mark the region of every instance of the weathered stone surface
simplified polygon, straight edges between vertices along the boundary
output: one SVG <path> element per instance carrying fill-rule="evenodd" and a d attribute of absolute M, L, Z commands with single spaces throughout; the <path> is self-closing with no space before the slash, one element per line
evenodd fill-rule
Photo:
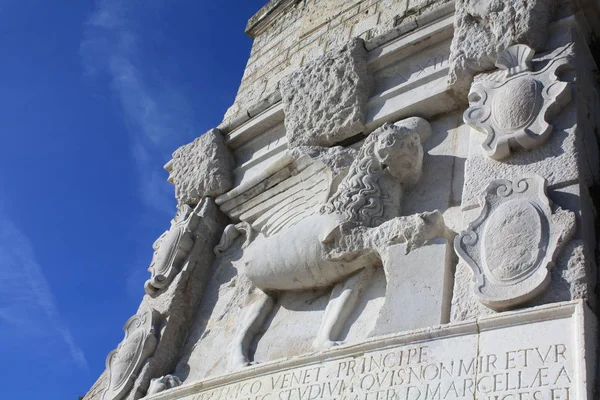
<path fill-rule="evenodd" d="M 354 307 L 336 338 L 351 343 L 373 336 L 448 321 L 445 312 L 446 296 L 437 289 L 446 285 L 445 261 L 447 249 L 444 238 L 405 254 L 407 245 L 395 245 L 395 254 L 387 259 L 386 273 L 380 266 L 366 271 L 351 284 L 339 285 L 337 293 L 352 290 L 359 293 Z M 187 382 L 231 371 L 228 361 L 211 349 L 226 348 L 235 341 L 236 328 L 244 321 L 247 308 L 263 298 L 253 291 L 251 284 L 244 275 L 232 278 L 233 268 L 243 271 L 247 262 L 254 264 L 237 248 L 246 238 L 241 235 L 215 266 L 217 273 L 209 286 L 213 288 L 204 300 L 182 360 L 175 373 Z M 258 342 L 249 349 L 251 359 L 261 363 L 278 358 L 295 356 L 313 350 L 313 341 L 318 335 L 330 299 L 335 298 L 331 286 L 300 291 L 278 291 L 272 311 L 257 330 Z M 450 183 L 454 161 L 446 155 L 455 152 L 455 140 L 464 136 L 454 132 L 448 133 L 460 120 L 460 113 L 456 114 L 437 124 L 434 135 L 423 120 L 411 119 L 380 129 L 393 135 L 406 136 L 405 146 L 417 138 L 426 142 L 429 169 L 426 186 L 419 180 L 410 194 L 413 203 L 409 215 L 448 206 L 448 199 L 442 196 L 430 199 L 429 187 L 446 189 Z M 353 148 L 334 147 L 330 148 L 300 147 L 291 151 L 297 157 L 311 156 L 316 163 L 282 182 L 287 188 L 275 186 L 263 189 L 231 208 L 227 205 L 236 199 L 221 204 L 233 215 L 254 214 L 253 207 L 264 205 L 266 214 L 286 203 L 285 190 L 298 191 L 300 186 L 313 193 L 306 202 L 319 195 L 308 182 L 324 176 L 305 171 L 323 162 L 331 172 L 343 176 L 360 151 Z M 385 249 L 385 239 L 407 241 L 412 245 L 425 242 L 427 237 L 421 233 L 437 231 L 438 236 L 444 234 L 443 224 L 428 226 L 419 215 L 400 219 L 371 232 L 379 235 L 365 235 L 371 238 L 378 237 L 381 249 Z M 410 294 L 419 287 L 429 295 L 413 313 L 398 313 L 394 311 L 397 304 L 418 300 Z M 360 250 L 368 240 L 363 237 L 349 242 L 348 251 Z M 414 267 L 425 260 L 429 263 L 414 276 Z M 281 208 L 293 215 L 298 208 L 292 205 Z M 285 252 L 292 244 L 284 244 L 278 252 Z M 266 252 L 266 247 L 258 245 L 256 252 Z M 243 205 L 245 212 L 235 210 Z M 435 219 L 442 222 L 440 215 L 436 214 Z M 300 326 L 296 322 L 300 317 L 303 322 Z M 419 315 L 420 309 L 427 315 Z"/>
<path fill-rule="evenodd" d="M 382 254 L 387 254 L 389 248 L 398 244 L 404 244 L 407 253 L 424 245 L 429 241 L 436 238 L 452 237 L 452 233 L 447 231 L 440 211 L 435 211 L 393 218 L 376 227 L 372 228 L 361 226 L 348 229 L 344 226 L 338 227 L 330 233 L 324 242 L 324 246 L 328 259 L 332 260 L 347 261 L 360 255 L 368 254 L 375 251 L 382 257 L 384 262 L 390 259 Z"/>
<path fill-rule="evenodd" d="M 586 17 L 569 2 L 562 2 L 544 45 L 552 1 L 514 2 L 458 0 L 456 31 L 452 30 L 454 2 L 431 0 L 312 0 L 275 2 L 286 7 L 268 7 L 251 29 L 257 37 L 233 111 L 237 116 L 220 126 L 235 159 L 233 186 L 214 201 L 232 222 L 222 234 L 226 219 L 213 208 L 217 229 L 200 224 L 200 243 L 176 245 L 178 223 L 160 240 L 168 251 L 155 255 L 153 277 L 166 276 L 170 283 L 146 296 L 138 314 L 154 308 L 169 317 L 154 355 L 144 363 L 126 399 L 240 399 L 285 400 L 329 398 L 400 399 L 458 398 L 591 399 L 596 330 L 585 305 L 596 308 L 597 269 L 592 256 L 597 245 L 594 196 L 588 195 L 598 176 L 596 76 L 592 58 L 586 52 Z M 175 159 L 169 164 L 181 207 L 193 206 L 216 186 L 209 167 L 200 167 L 200 145 L 193 143 L 182 150 L 178 183 Z M 460 260 L 448 243 L 473 220 L 472 227 L 471 265 Z M 521 190 L 518 178 L 538 174 L 549 183 L 549 195 Z M 492 191 L 483 210 L 478 206 L 479 197 L 490 182 L 509 179 L 514 190 Z M 329 50 L 357 35 L 368 41 L 366 56 L 360 40 L 335 51 Z M 482 152 L 484 136 L 469 127 L 497 134 Z M 466 125 L 462 123 L 467 88 L 472 87 Z M 284 77 L 279 94 L 262 99 Z M 505 70 L 486 73 L 473 74 L 493 68 L 494 60 Z M 416 115 L 429 119 L 414 118 L 391 125 L 385 123 Z M 89 400 L 107 383 L 100 378 Z M 364 56 L 370 73 L 358 71 Z M 373 33 L 392 30 L 388 35 L 372 39 Z M 172 249 L 183 251 L 170 263 Z M 361 105 L 368 100 L 366 117 Z"/>
<path fill-rule="evenodd" d="M 364 131 L 364 118 L 370 83 L 366 65 L 367 54 L 362 40 L 354 40 L 340 49 L 328 53 L 282 79 L 280 85 L 285 115 L 286 136 L 290 147 L 303 146 L 328 146 Z"/>
<path fill-rule="evenodd" d="M 229 370 L 227 355 L 230 351 L 230 346 L 235 337 L 236 330 L 241 320 L 241 310 L 252 301 L 248 296 L 252 291 L 252 284 L 246 277 L 237 274 L 235 266 L 237 262 L 241 261 L 241 242 L 244 238 L 240 238 L 228 250 L 216 257 L 204 296 L 192 318 L 193 322 L 186 342 L 174 372 L 185 384 L 207 377 L 226 374 Z M 222 351 L 213 351 L 220 348 Z"/>
<path fill-rule="evenodd" d="M 578 240 L 578 242 L 573 243 L 573 250 L 568 253 L 569 257 L 567 263 L 567 269 L 561 274 L 565 281 L 569 283 L 571 298 L 574 299 L 588 299 L 589 285 L 591 283 L 590 276 L 587 270 L 586 263 L 585 248 L 582 242 Z"/>
<path fill-rule="evenodd" d="M 558 208 L 552 209 L 546 194 L 546 181 L 541 176 L 532 176 L 518 179 L 512 182 L 507 180 L 497 180 L 490 183 L 482 199 L 483 208 L 480 216 L 456 237 L 454 244 L 458 256 L 472 268 L 475 280 L 475 292 L 480 301 L 493 309 L 502 310 L 522 304 L 536 297 L 550 285 L 549 269 L 553 267 L 556 255 L 569 240 L 575 232 L 575 214 Z"/>
<path fill-rule="evenodd" d="M 454 278 L 454 285 L 451 306 L 451 321 L 463 321 L 497 313 L 492 309 L 487 307 L 482 303 L 478 299 L 475 295 L 473 289 L 475 283 L 472 269 L 465 262 L 459 262 L 456 266 Z"/>
<path fill-rule="evenodd" d="M 564 188 L 556 189 L 549 192 L 549 196 L 554 204 L 564 209 L 572 211 L 577 217 L 577 231 L 573 239 L 565 245 L 556 259 L 555 264 L 550 270 L 550 284 L 547 290 L 535 299 L 521 306 L 528 307 L 552 303 L 581 299 L 585 300 L 589 304 L 596 304 L 594 288 L 597 277 L 596 267 L 592 257 L 585 252 L 590 248 L 581 237 L 589 238 L 589 222 L 581 215 L 588 215 L 590 211 L 585 209 L 585 193 L 581 194 L 579 185 L 575 184 Z M 478 301 L 473 291 L 474 283 L 472 271 L 461 261 L 457 266 L 454 282 L 454 286 L 451 321 L 475 318 L 479 315 L 484 315 L 495 312 Z M 464 213 L 466 221 L 474 220 L 480 214 L 480 209 L 473 209 Z"/>
<path fill-rule="evenodd" d="M 173 153 L 172 160 L 165 165 L 165 169 L 170 172 L 169 181 L 175 185 L 175 194 L 179 204 L 197 205 L 203 197 L 215 197 L 229 190 L 232 186 L 232 173 L 234 165 L 234 160 L 232 154 L 225 144 L 221 133 L 216 129 L 212 129 L 199 137 L 192 142 L 179 148 Z"/>
<path fill-rule="evenodd" d="M 134 387 L 127 396 L 126 400 L 136 400 L 144 396 L 152 379 L 172 373 L 179 359 L 179 355 L 185 343 L 192 320 L 193 315 L 203 294 L 207 279 L 210 274 L 210 267 L 214 260 L 214 255 L 212 248 L 216 245 L 226 223 L 226 218 L 220 211 L 211 198 L 205 198 L 197 207 L 198 224 L 194 234 L 194 245 L 187 258 L 169 286 L 159 291 L 153 296 L 145 295 L 138 312 L 149 309 L 155 309 L 168 318 L 161 328 L 161 338 L 153 355 L 148 361 L 137 378 Z"/>
<path fill-rule="evenodd" d="M 314 351 L 314 345 L 323 321 L 326 315 L 325 311 L 332 297 L 336 296 L 332 288 L 320 288 L 311 290 L 282 292 L 277 298 L 275 306 L 277 312 L 272 314 L 265 323 L 266 331 L 262 333 L 256 347 L 254 355 L 254 360 L 260 363 L 265 363 L 275 359 L 287 358 Z M 357 300 L 347 319 L 341 328 L 337 340 L 347 343 L 356 343 L 371 337 L 378 321 L 374 316 L 379 315 L 384 304 L 384 296 L 386 285 L 386 279 L 383 268 L 375 267 L 360 276 L 364 280 L 359 282 L 362 291 Z M 294 322 L 299 320 L 303 323 L 299 325 Z"/>
<path fill-rule="evenodd" d="M 300 146 L 291 149 L 291 153 L 294 157 L 299 158 L 304 155 L 307 155 L 313 159 L 326 165 L 331 170 L 334 175 L 339 175 L 348 169 L 358 154 L 358 151 L 352 148 L 345 148 L 340 146 L 328 147 L 306 146 Z"/>
<path fill-rule="evenodd" d="M 253 104 L 258 100 L 264 98 L 282 77 L 309 63 L 326 52 L 339 47 L 354 38 L 359 37 L 365 40 L 380 39 L 383 32 L 389 34 L 378 43 L 388 41 L 404 33 L 422 26 L 425 22 L 422 16 L 448 0 L 297 0 L 295 1 L 273 1 L 257 13 L 247 32 L 255 38 L 250 58 L 234 103 L 225 116 L 235 120 L 251 112 Z"/>
<path fill-rule="evenodd" d="M 593 276 L 589 271 L 590 267 L 586 265 L 590 258 L 585 256 L 583 243 L 579 240 L 573 240 L 566 244 L 556 260 L 556 264 L 550 271 L 550 286 L 543 294 L 522 306 L 530 307 L 573 300 L 583 300 L 587 302 L 589 298 L 589 287 Z M 459 262 L 456 268 L 451 309 L 451 321 L 463 321 L 497 313 L 492 309 L 487 307 L 478 300 L 473 290 L 475 284 L 471 268 L 463 262 Z"/>
<path fill-rule="evenodd" d="M 423 173 L 418 183 L 405 191 L 402 208 L 404 216 L 428 211 L 439 210 L 444 214 L 445 225 L 457 232 L 463 230 L 460 206 L 464 176 L 464 163 L 468 154 L 470 128 L 462 123 L 462 112 L 455 112 L 431 122 L 433 135 L 424 145 Z"/>
<path fill-rule="evenodd" d="M 547 38 L 548 25 L 551 19 L 553 9 L 555 5 L 555 0 L 508 1 L 501 0 L 456 0 L 455 32 L 451 47 L 449 80 L 457 92 L 466 96 L 474 75 L 479 72 L 493 69 L 497 56 L 508 47 L 515 44 L 525 44 L 538 51 L 543 49 Z"/>
<path fill-rule="evenodd" d="M 448 322 L 449 300 L 451 296 L 452 285 L 448 277 L 452 272 L 452 267 L 446 262 L 448 249 L 448 241 L 444 238 L 437 238 L 428 242 L 427 246 L 416 248 L 407 254 L 405 245 L 390 246 L 382 256 L 384 260 L 386 285 L 382 305 L 378 313 L 374 328 L 371 333 L 371 337 L 437 325 Z"/>

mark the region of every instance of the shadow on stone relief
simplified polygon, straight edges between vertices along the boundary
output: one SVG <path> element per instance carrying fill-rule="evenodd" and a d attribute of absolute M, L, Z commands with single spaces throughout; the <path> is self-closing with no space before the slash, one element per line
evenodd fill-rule
<path fill-rule="evenodd" d="M 529 273 L 523 272 L 503 283 L 501 278 L 494 283 L 486 280 L 485 262 L 478 261 L 473 278 L 465 262 L 460 262 L 457 267 L 452 308 L 452 320 L 463 320 L 507 309 L 519 309 L 557 302 L 583 299 L 591 304 L 595 304 L 595 295 L 589 290 L 597 275 L 591 254 L 587 254 L 596 244 L 589 240 L 595 236 L 593 222 L 581 216 L 594 213 L 586 188 L 580 185 L 582 175 L 586 179 L 597 174 L 596 169 L 581 162 L 581 152 L 590 139 L 584 122 L 580 125 L 576 114 L 581 101 L 575 87 L 574 44 L 560 37 L 556 48 L 535 56 L 530 48 L 519 45 L 508 48 L 499 58 L 497 66 L 505 70 L 482 74 L 476 77 L 471 89 L 471 106 L 465 113 L 465 122 L 476 130 L 487 134 L 486 138 L 477 133 L 473 134 L 465 170 L 466 179 L 462 201 L 462 210 L 469 210 L 466 220 L 477 226 L 488 218 L 492 219 L 489 200 L 477 199 L 481 193 L 491 193 L 489 188 L 502 182 L 524 182 L 530 175 L 543 182 L 545 210 L 539 227 L 532 230 L 538 217 L 532 215 L 518 223 L 519 241 L 507 246 L 512 239 L 508 231 L 491 235 L 488 228 L 475 234 L 472 243 L 478 246 L 484 241 L 479 235 L 502 237 L 495 243 L 496 248 L 510 247 L 512 253 L 526 257 L 523 262 L 513 262 L 512 268 L 520 268 L 526 265 L 538 265 Z M 503 85 L 535 86 L 525 107 L 520 108 L 521 114 L 503 120 L 503 109 L 497 105 L 503 96 L 518 102 L 527 98 L 526 90 L 498 91 L 498 82 Z M 523 244 L 540 234 L 547 243 L 531 246 Z M 530 287 L 525 283 L 537 273 L 545 278 Z M 503 214 L 500 218 L 504 230 L 511 225 L 512 217 Z M 497 260 L 489 265 L 509 265 L 511 257 L 502 257 L 502 263 Z M 476 293 L 483 291 L 490 294 L 477 297 L 489 307 L 480 303 L 469 288 L 474 288 Z M 519 285 L 523 285 L 523 298 L 515 297 Z M 549 221 L 563 219 L 554 231 Z M 525 251 L 525 247 L 539 248 L 538 253 Z M 502 291 L 492 289 L 496 284 L 505 285 Z M 511 210 L 525 203 L 511 202 Z M 485 250 L 475 257 L 485 258 Z M 536 203 L 531 196 L 528 204 Z"/>
<path fill-rule="evenodd" d="M 425 129 L 425 148 L 416 152 L 426 167 L 425 172 L 406 177 L 419 182 L 411 187 L 393 182 L 385 172 L 384 191 L 394 187 L 399 198 L 388 197 L 395 211 L 381 207 L 379 217 L 383 221 L 401 210 L 406 217 L 399 217 L 407 224 L 394 231 L 389 224 L 378 222 L 380 231 L 387 229 L 391 236 L 386 245 L 377 244 L 376 231 L 362 226 L 359 220 L 349 220 L 344 232 L 336 232 L 335 241 L 325 245 L 324 249 L 343 261 L 330 261 L 334 268 L 357 268 L 350 265 L 358 259 L 359 270 L 350 273 L 350 279 L 334 285 L 341 278 L 332 277 L 310 289 L 302 290 L 303 284 L 294 283 L 295 275 L 282 281 L 282 286 L 299 285 L 288 290 L 256 289 L 245 273 L 249 262 L 261 262 L 261 253 L 270 254 L 281 263 L 277 251 L 288 251 L 289 243 L 274 242 L 282 249 L 274 252 L 263 240 L 253 253 L 244 234 L 232 239 L 232 244 L 218 257 L 210 280 L 176 373 L 184 381 L 225 373 L 232 370 L 225 357 L 212 355 L 214 348 L 231 350 L 235 344 L 239 344 L 238 327 L 254 304 L 269 302 L 259 320 L 249 320 L 252 331 L 243 340 L 244 359 L 260 362 L 290 357 L 319 349 L 314 343 L 327 319 L 327 308 L 340 299 L 353 302 L 341 316 L 329 330 L 333 344 L 338 341 L 355 342 L 374 336 L 448 322 L 454 263 L 448 255 L 448 244 L 445 238 L 430 240 L 426 246 L 408 251 L 406 241 L 426 227 L 418 227 L 421 212 L 437 210 L 445 211 L 460 199 L 462 164 L 460 158 L 442 155 L 456 152 L 465 145 L 456 126 L 461 115 L 455 113 L 436 121 L 432 130 L 424 120 L 412 119 L 408 124 L 400 122 L 396 128 L 388 127 L 381 131 L 402 132 L 400 138 L 416 126 Z M 339 194 L 352 179 L 350 172 L 345 182 L 334 186 Z M 442 227 L 436 235 L 443 237 L 446 229 Z M 349 241 L 343 235 L 360 235 Z M 439 196 L 431 194 L 431 190 L 445 192 Z M 452 185 L 458 187 L 452 199 Z M 336 230 L 337 222 L 329 229 Z M 349 253 L 348 265 L 344 258 Z M 380 247 L 374 251 L 369 246 Z M 320 153 L 312 151 L 313 156 Z"/>
<path fill-rule="evenodd" d="M 480 201 L 482 209 L 478 218 L 456 237 L 454 243 L 455 249 L 461 260 L 469 265 L 473 272 L 475 284 L 473 289 L 480 302 L 497 311 L 503 311 L 525 303 L 537 297 L 547 289 L 550 284 L 550 272 L 557 256 L 565 244 L 569 242 L 575 232 L 576 222 L 574 213 L 551 204 L 547 196 L 546 180 L 537 174 L 513 180 L 495 180 L 490 183 Z"/>
<path fill-rule="evenodd" d="M 489 157 L 499 160 L 509 157 L 512 149 L 522 149 L 531 150 L 541 146 L 552 133 L 553 128 L 550 122 L 571 99 L 570 83 L 561 81 L 559 77 L 573 68 L 573 44 L 569 44 L 555 51 L 546 65 L 537 71 L 532 71 L 532 60 L 536 51 L 525 45 L 515 45 L 508 48 L 499 55 L 496 66 L 502 70 L 476 78 L 469 93 L 469 107 L 464 114 L 464 121 L 477 130 L 487 135 L 482 145 L 483 149 Z"/>

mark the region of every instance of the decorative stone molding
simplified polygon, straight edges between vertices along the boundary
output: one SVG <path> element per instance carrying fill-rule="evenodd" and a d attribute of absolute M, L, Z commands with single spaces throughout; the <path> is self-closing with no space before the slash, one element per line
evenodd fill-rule
<path fill-rule="evenodd" d="M 464 121 L 473 128 L 488 135 L 481 146 L 489 157 L 499 160 L 508 157 L 513 149 L 522 148 L 528 150 L 534 149 L 542 145 L 552 133 L 552 126 L 549 122 L 571 99 L 570 83 L 559 81 L 558 73 L 571 67 L 572 45 L 566 46 L 559 51 L 554 58 L 538 71 L 532 71 L 531 64 L 534 53 L 533 49 L 525 45 L 516 45 L 510 47 L 499 55 L 496 66 L 506 71 L 504 74 L 494 74 L 490 78 L 477 81 L 472 85 L 469 97 L 470 106 L 464 113 Z"/>
<path fill-rule="evenodd" d="M 329 146 L 342 140 L 363 132 L 368 97 L 370 93 L 370 79 L 367 69 L 367 53 L 362 39 L 356 39 L 339 49 L 330 52 L 280 80 L 280 86 L 285 116 L 286 135 L 290 147 L 305 146 Z"/>
<path fill-rule="evenodd" d="M 124 327 L 125 337 L 116 349 L 109 353 L 106 360 L 106 368 L 108 372 L 109 380 L 108 386 L 102 398 L 104 400 L 122 400 L 132 387 L 137 376 L 146 360 L 152 355 L 158 342 L 156 326 L 158 322 L 160 314 L 155 310 L 151 310 L 141 315 L 136 315 L 130 318 L 126 323 Z"/>
<path fill-rule="evenodd" d="M 546 289 L 550 280 L 549 270 L 553 265 L 555 257 L 565 243 L 569 241 L 575 230 L 575 214 L 557 207 L 553 211 L 546 193 L 546 180 L 539 175 L 521 178 L 515 181 L 503 180 L 495 180 L 487 187 L 482 201 L 483 209 L 479 217 L 455 238 L 454 245 L 456 252 L 471 268 L 474 274 L 475 282 L 474 291 L 480 301 L 492 309 L 503 310 L 519 305 L 535 297 Z"/>
<path fill-rule="evenodd" d="M 218 129 L 211 129 L 190 143 L 179 148 L 173 153 L 172 158 L 164 167 L 169 173 L 168 181 L 175 185 L 175 193 L 178 203 L 194 206 L 200 202 L 204 197 L 215 197 L 229 190 L 233 186 L 232 175 L 234 164 L 234 159 L 231 152 L 224 142 L 223 136 Z"/>

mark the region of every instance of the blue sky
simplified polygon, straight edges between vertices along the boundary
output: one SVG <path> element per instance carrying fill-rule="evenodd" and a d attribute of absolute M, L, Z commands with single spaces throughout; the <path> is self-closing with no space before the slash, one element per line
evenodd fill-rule
<path fill-rule="evenodd" d="M 189 0 L 110 0 L 88 1 L 1 0 L 0 5 L 0 48 L 4 52 L 0 66 L 0 123 L 3 144 L 0 148 L 0 331 L 1 374 L 5 382 L 1 399 L 74 399 L 86 392 L 103 370 L 106 355 L 123 339 L 122 325 L 135 312 L 140 301 L 155 238 L 167 228 L 175 206 L 172 186 L 166 182 L 167 174 L 162 168 L 173 150 L 220 123 L 228 106 L 232 104 L 252 43 L 243 31 L 247 21 L 267 0 L 219 1 Z"/>

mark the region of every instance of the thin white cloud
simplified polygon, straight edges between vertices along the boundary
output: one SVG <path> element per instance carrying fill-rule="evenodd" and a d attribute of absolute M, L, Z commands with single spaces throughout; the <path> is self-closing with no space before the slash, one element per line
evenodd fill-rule
<path fill-rule="evenodd" d="M 149 7 L 160 9 L 161 1 L 152 2 L 135 0 L 98 0 L 96 4 L 96 9 L 86 24 L 81 49 L 81 54 L 86 74 L 94 78 L 107 78 L 114 94 L 120 103 L 131 138 L 131 153 L 138 169 L 140 197 L 145 204 L 155 209 L 173 214 L 174 201 L 173 190 L 166 182 L 166 172 L 162 170 L 162 164 L 168 160 L 171 153 L 184 137 L 189 137 L 193 127 L 192 113 L 184 96 L 171 84 L 157 77 L 153 69 L 152 80 L 148 76 L 149 66 L 161 56 L 154 54 L 142 54 L 140 41 L 145 37 L 143 15 L 147 15 L 143 11 Z"/>
<path fill-rule="evenodd" d="M 8 327 L 0 336 L 12 335 L 10 342 L 21 339 L 31 340 L 43 338 L 47 340 L 60 339 L 66 346 L 68 353 L 76 365 L 87 370 L 88 366 L 84 353 L 77 345 L 69 328 L 62 320 L 53 294 L 35 255 L 32 245 L 27 235 L 18 228 L 13 221 L 0 210 L 0 280 L 3 284 L 0 294 L 0 322 Z"/>

